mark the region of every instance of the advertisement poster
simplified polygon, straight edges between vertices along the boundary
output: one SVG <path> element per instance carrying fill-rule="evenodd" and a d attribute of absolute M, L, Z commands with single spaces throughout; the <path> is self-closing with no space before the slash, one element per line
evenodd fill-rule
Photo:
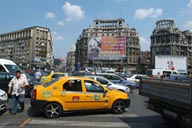
<path fill-rule="evenodd" d="M 102 37 L 92 37 L 89 39 L 88 46 L 88 59 L 91 60 L 97 59 L 98 60 L 120 60 L 124 58 L 125 58 L 126 50 L 126 36 L 120 36 L 112 37 L 104 36 Z"/>
<path fill-rule="evenodd" d="M 174 70 L 181 72 L 186 72 L 187 70 L 187 66 L 186 61 L 187 63 L 186 57 L 176 56 L 155 56 L 155 68 L 158 69 Z"/>

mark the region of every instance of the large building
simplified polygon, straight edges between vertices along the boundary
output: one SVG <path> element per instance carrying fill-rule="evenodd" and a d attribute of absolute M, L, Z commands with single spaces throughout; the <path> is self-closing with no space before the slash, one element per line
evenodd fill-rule
<path fill-rule="evenodd" d="M 24 68 L 28 68 L 32 69 L 37 68 L 49 68 L 53 66 L 53 57 L 52 42 L 50 30 L 47 28 L 42 27 L 38 26 L 34 26 L 34 27 L 27 28 L 20 30 L 15 31 L 2 34 L 0 34 L 0 58 L 8 59 L 12 60 L 22 67 Z"/>
<path fill-rule="evenodd" d="M 151 61 L 150 63 L 151 59 L 151 55 L 150 51 L 141 51 L 141 55 L 140 58 L 141 56 L 140 63 L 140 69 L 142 74 L 146 74 L 147 69 L 150 69 L 151 67 Z"/>
<path fill-rule="evenodd" d="M 114 68 L 121 71 L 124 70 L 134 73 L 134 72 L 138 72 L 137 66 L 140 55 L 140 47 L 138 35 L 135 28 L 129 28 L 123 19 L 119 18 L 121 19 L 107 20 L 94 19 L 94 25 L 87 28 L 83 30 L 82 34 L 79 37 L 76 43 L 76 63 L 77 67 L 84 69 L 87 67 L 109 67 Z"/>
<path fill-rule="evenodd" d="M 73 45 L 69 52 L 67 54 L 67 61 L 66 66 L 73 68 L 75 68 L 75 53 L 76 47 L 77 46 Z"/>
<path fill-rule="evenodd" d="M 160 20 L 156 22 L 156 26 L 151 36 L 151 51 L 152 59 L 151 63 L 153 68 L 154 68 L 155 62 L 155 56 L 160 55 L 165 55 L 180 56 L 187 57 L 187 65 L 188 73 L 191 73 L 192 71 L 192 34 L 189 30 L 181 31 L 175 26 L 174 20 L 168 19 L 163 19 L 165 20 Z"/>

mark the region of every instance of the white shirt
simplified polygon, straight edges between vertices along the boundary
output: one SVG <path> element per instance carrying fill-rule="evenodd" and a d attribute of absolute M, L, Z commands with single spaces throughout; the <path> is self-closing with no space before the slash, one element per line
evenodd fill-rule
<path fill-rule="evenodd" d="M 13 77 L 8 86 L 11 87 L 12 87 L 12 95 L 14 95 L 18 96 L 20 94 L 25 94 L 25 88 L 21 88 L 21 86 L 25 85 L 29 85 L 29 84 L 26 78 L 21 75 L 19 79 L 18 79 L 15 77 Z"/>
<path fill-rule="evenodd" d="M 41 72 L 38 71 L 37 73 L 36 71 L 34 75 L 36 79 L 40 79 L 41 77 Z"/>

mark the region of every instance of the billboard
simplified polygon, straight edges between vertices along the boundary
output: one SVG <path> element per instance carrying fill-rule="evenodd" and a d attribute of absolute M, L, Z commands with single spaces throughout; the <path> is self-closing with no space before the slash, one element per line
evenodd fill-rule
<path fill-rule="evenodd" d="M 166 56 L 162 55 L 160 56 L 155 56 L 155 68 L 158 69 L 163 69 L 172 70 L 176 70 L 181 73 L 186 73 L 187 71 L 187 58 L 182 56 Z"/>
<path fill-rule="evenodd" d="M 114 37 L 104 36 L 102 37 L 91 37 L 88 42 L 88 59 L 91 60 L 120 60 L 125 59 L 126 51 L 126 36 L 118 36 Z"/>

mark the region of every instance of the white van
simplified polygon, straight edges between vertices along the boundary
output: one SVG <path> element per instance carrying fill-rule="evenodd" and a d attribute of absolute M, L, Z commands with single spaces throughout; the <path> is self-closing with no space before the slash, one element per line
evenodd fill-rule
<path fill-rule="evenodd" d="M 20 70 L 23 75 L 24 72 L 19 68 L 20 67 L 15 64 L 17 63 L 15 63 L 11 60 L 5 59 L 0 59 L 0 72 L 7 72 L 14 73 L 18 70 Z"/>
<path fill-rule="evenodd" d="M 159 69 L 147 69 L 146 75 L 147 74 L 149 76 L 154 77 L 158 77 L 163 75 L 168 76 L 171 74 L 177 74 L 179 73 L 175 70 Z"/>
<path fill-rule="evenodd" d="M 115 73 L 115 70 L 111 69 L 109 70 L 105 70 L 105 73 Z"/>

